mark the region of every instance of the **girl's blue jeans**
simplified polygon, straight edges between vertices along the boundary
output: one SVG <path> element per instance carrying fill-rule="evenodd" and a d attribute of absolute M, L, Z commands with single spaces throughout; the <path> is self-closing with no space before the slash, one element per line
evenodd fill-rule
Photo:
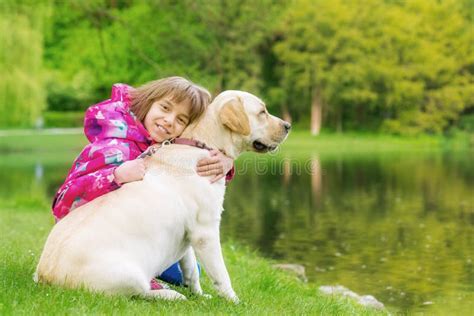
<path fill-rule="evenodd" d="M 175 263 L 161 274 L 158 278 L 168 283 L 175 285 L 183 285 L 183 277 L 181 268 L 179 264 L 180 263 Z M 201 273 L 200 269 L 200 265 L 198 264 L 199 275 Z"/>

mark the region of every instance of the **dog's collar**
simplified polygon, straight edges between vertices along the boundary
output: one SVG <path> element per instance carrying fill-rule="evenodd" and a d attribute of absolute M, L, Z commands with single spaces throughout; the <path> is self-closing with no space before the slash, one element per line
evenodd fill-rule
<path fill-rule="evenodd" d="M 201 149 L 205 149 L 209 151 L 210 151 L 213 149 L 209 147 L 203 142 L 201 142 L 197 140 L 186 138 L 175 138 L 171 140 L 170 139 L 170 143 L 175 144 L 186 145 L 196 147 Z"/>
<path fill-rule="evenodd" d="M 140 158 L 144 158 L 148 156 L 152 156 L 154 154 L 161 148 L 168 145 L 173 144 L 187 145 L 210 151 L 213 149 L 209 147 L 204 143 L 193 139 L 183 138 L 173 138 L 175 139 L 167 140 L 164 141 L 160 144 L 156 144 L 151 146 L 141 154 L 137 157 Z"/>

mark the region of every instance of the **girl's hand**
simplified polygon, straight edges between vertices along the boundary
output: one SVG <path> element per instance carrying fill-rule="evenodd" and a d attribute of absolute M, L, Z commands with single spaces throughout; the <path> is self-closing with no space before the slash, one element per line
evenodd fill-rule
<path fill-rule="evenodd" d="M 145 174 L 146 169 L 145 164 L 143 159 L 136 159 L 135 160 L 131 160 L 125 162 L 115 169 L 114 173 L 115 181 L 120 184 L 136 181 L 142 180 Z"/>
<path fill-rule="evenodd" d="M 217 181 L 226 175 L 232 168 L 234 163 L 233 159 L 228 157 L 218 150 L 210 150 L 211 157 L 202 159 L 198 162 L 197 167 L 197 171 L 198 175 L 203 176 L 215 176 L 211 180 L 211 184 Z"/>

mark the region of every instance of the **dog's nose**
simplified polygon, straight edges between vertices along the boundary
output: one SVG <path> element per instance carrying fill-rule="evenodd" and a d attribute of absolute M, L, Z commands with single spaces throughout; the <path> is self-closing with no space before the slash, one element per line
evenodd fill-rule
<path fill-rule="evenodd" d="M 287 133 L 288 131 L 289 133 L 289 131 L 291 128 L 291 124 L 287 122 L 284 122 L 284 127 Z"/>

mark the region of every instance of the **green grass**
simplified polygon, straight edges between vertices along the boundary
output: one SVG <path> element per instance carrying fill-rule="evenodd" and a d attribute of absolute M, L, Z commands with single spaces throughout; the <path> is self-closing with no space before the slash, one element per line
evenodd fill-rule
<path fill-rule="evenodd" d="M 338 298 L 323 296 L 319 293 L 315 284 L 304 284 L 289 275 L 272 268 L 270 262 L 261 258 L 256 254 L 234 243 L 230 242 L 224 245 L 224 255 L 234 288 L 241 300 L 241 304 L 235 305 L 217 296 L 206 276 L 202 277 L 203 289 L 214 297 L 210 299 L 192 296 L 185 288 L 176 289 L 190 298 L 186 301 L 175 302 L 146 300 L 121 296 L 113 297 L 88 292 L 84 290 L 70 290 L 47 285 L 37 285 L 31 279 L 43 245 L 49 231 L 53 224 L 52 218 L 44 204 L 40 203 L 35 207 L 28 203 L 17 203 L 16 207 L 0 206 L 0 229 L 2 236 L 0 247 L 0 315 L 69 315 L 112 314 L 137 315 L 160 314 L 234 314 L 257 315 L 367 315 L 385 314 L 357 306 L 353 302 Z"/>
<path fill-rule="evenodd" d="M 466 134 L 460 134 L 455 137 L 431 136 L 406 137 L 383 134 L 353 133 L 335 134 L 324 134 L 317 136 L 312 136 L 309 132 L 300 130 L 293 130 L 283 145 L 282 150 L 293 153 L 309 153 L 313 152 L 326 153 L 392 152 L 395 151 L 421 151 L 445 149 L 454 150 L 463 150 L 474 147 L 474 135 Z M 87 142 L 86 138 L 81 134 L 69 135 L 53 135 L 37 133 L 32 133 L 31 135 L 23 136 L 0 136 L 0 153 L 8 153 L 29 152 L 33 151 L 47 153 L 52 151 L 57 152 L 72 151 L 79 152 Z"/>
<path fill-rule="evenodd" d="M 453 138 L 449 138 L 441 136 L 431 136 L 405 137 L 392 135 L 382 134 L 352 133 L 336 134 L 324 134 L 317 136 L 312 136 L 308 131 L 293 131 L 289 136 L 287 140 L 282 147 L 282 151 L 294 153 L 301 153 L 318 152 L 323 154 L 340 153 L 386 152 L 415 151 L 424 151 L 445 149 L 454 150 L 463 150 L 474 147 L 474 135 L 464 134 Z"/>
<path fill-rule="evenodd" d="M 68 151 L 74 151 L 78 153 L 88 142 L 83 134 L 74 134 L 56 135 L 36 133 L 33 131 L 31 135 L 26 135 L 0 136 L 0 153 L 4 154 L 5 153 L 33 152 L 46 153 L 56 153 Z"/>

